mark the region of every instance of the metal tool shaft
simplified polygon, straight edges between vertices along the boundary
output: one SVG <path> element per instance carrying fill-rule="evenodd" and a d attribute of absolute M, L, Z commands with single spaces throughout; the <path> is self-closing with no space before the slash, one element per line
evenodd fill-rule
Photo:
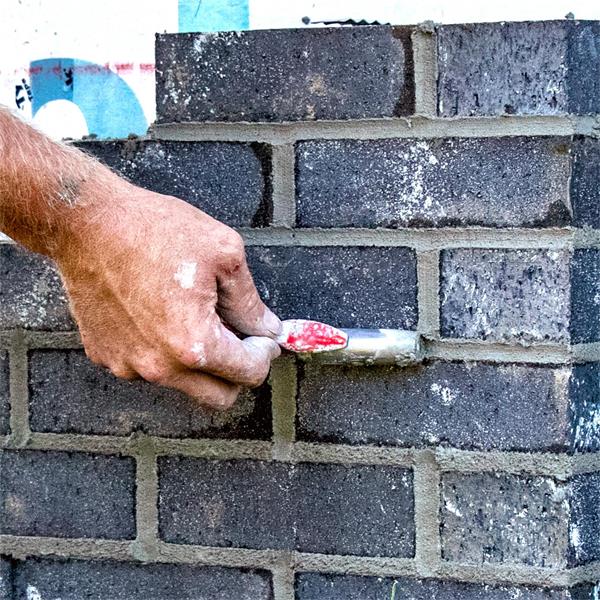
<path fill-rule="evenodd" d="M 419 334 L 412 331 L 389 329 L 342 329 L 348 336 L 348 342 L 345 348 L 331 351 L 315 353 L 300 353 L 299 357 L 305 360 L 315 361 L 321 364 L 374 365 L 388 365 L 405 366 L 421 362 L 422 358 L 420 338 Z"/>

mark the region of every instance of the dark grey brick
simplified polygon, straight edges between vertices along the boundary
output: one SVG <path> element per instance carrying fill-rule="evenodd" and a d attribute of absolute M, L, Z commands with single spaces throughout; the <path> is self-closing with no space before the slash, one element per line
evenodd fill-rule
<path fill-rule="evenodd" d="M 228 546 L 258 548 L 289 548 L 293 546 L 293 520 L 290 492 L 291 483 L 290 472 L 285 464 L 254 461 L 217 461 L 178 457 L 159 458 L 160 495 L 159 500 L 159 524 L 161 538 L 168 542 L 217 546 Z"/>
<path fill-rule="evenodd" d="M 166 564 L 140 564 L 111 561 L 97 561 L 32 559 L 17 563 L 15 579 L 17 594 L 14 600 L 31 600 L 35 598 L 59 598 L 63 600 L 80 600 L 87 598 L 98 600 L 231 600 L 273 600 L 270 573 L 258 570 Z"/>
<path fill-rule="evenodd" d="M 575 452 L 596 452 L 600 450 L 600 362 L 575 365 L 570 382 L 571 412 L 569 419 L 571 426 L 571 446 Z"/>
<path fill-rule="evenodd" d="M 412 472 L 406 469 L 381 466 L 352 466 L 304 463 L 296 466 L 294 492 L 296 516 L 296 548 L 301 551 L 334 554 L 407 557 L 413 557 L 415 540 Z"/>
<path fill-rule="evenodd" d="M 270 439 L 272 435 L 270 387 L 266 384 L 256 390 L 244 391 L 232 409 L 224 412 L 211 411 L 203 408 L 186 395 L 141 381 L 126 381 L 117 379 L 106 370 L 92 364 L 81 351 L 42 350 L 31 352 L 29 366 L 30 422 L 31 430 L 45 432 L 114 435 L 124 436 L 136 431 L 168 437 Z"/>
<path fill-rule="evenodd" d="M 571 182 L 571 200 L 573 205 L 574 225 L 582 227 L 600 228 L 600 139 L 579 136 L 575 139 L 573 149 L 573 158 Z"/>
<path fill-rule="evenodd" d="M 567 251 L 527 249 L 517 250 L 491 249 L 454 249 L 441 252 L 441 335 L 448 337 L 475 338 L 502 341 L 533 342 L 543 341 L 556 342 L 569 342 L 571 305 L 570 296 L 570 266 L 571 254 Z"/>
<path fill-rule="evenodd" d="M 134 493 L 135 489 L 135 467 L 133 459 L 124 457 L 48 451 L 5 451 L 0 456 L 0 504 L 4 509 L 0 514 L 0 533 L 17 535 L 95 538 L 132 539 L 135 535 Z"/>
<path fill-rule="evenodd" d="M 600 66 L 597 57 L 600 52 L 600 24 L 596 22 L 564 21 L 471 24 L 441 26 L 438 31 L 439 76 L 438 83 L 439 113 L 444 116 L 519 114 L 551 115 L 597 113 L 600 109 Z"/>
<path fill-rule="evenodd" d="M 301 573 L 296 578 L 296 600 L 389 600 L 393 598 L 400 600 L 515 600 L 570 600 L 574 598 L 568 590 L 562 590 L 521 586 L 500 586 L 475 584 L 447 581 L 425 580 L 415 580 L 404 578 L 388 578 L 312 573 Z"/>
<path fill-rule="evenodd" d="M 414 551 L 414 512 L 412 494 L 412 474 L 406 469 L 389 467 L 306 464 L 292 465 L 254 461 L 215 461 L 177 457 L 159 459 L 160 494 L 159 505 L 161 539 L 176 543 L 255 548 L 296 549 L 307 552 L 368 555 L 412 556 Z"/>
<path fill-rule="evenodd" d="M 297 417 L 298 439 L 306 441 L 363 444 L 386 444 L 408 446 L 448 445 L 464 449 L 541 451 L 546 450 L 568 450 L 572 442 L 569 424 L 569 367 L 552 368 L 544 366 L 436 362 L 409 368 L 341 368 L 337 366 L 305 366 L 300 374 Z M 591 435 L 597 437 L 588 411 L 581 410 L 579 439 L 589 430 Z M 590 386 L 585 384 L 578 392 L 581 403 L 593 403 Z"/>
<path fill-rule="evenodd" d="M 0 435 L 5 434 L 9 432 L 9 419 L 10 403 L 9 380 L 9 361 L 7 352 L 0 350 Z"/>
<path fill-rule="evenodd" d="M 196 33 L 158 35 L 156 42 L 157 87 L 157 122 L 216 121 L 273 121 L 325 119 L 352 119 L 413 114 L 414 108 L 414 79 L 410 27 L 357 27 L 353 28 L 318 28 L 236 32 L 209 34 Z"/>
<path fill-rule="evenodd" d="M 11 560 L 7 557 L 0 556 L 0 600 L 14 600 L 13 595 L 13 577 Z"/>
<path fill-rule="evenodd" d="M 22 328 L 36 330 L 71 330 L 75 327 L 70 317 L 68 306 L 59 275 L 51 261 L 37 254 L 31 253 L 17 246 L 4 244 L 0 246 L 0 329 Z"/>
<path fill-rule="evenodd" d="M 272 211 L 271 207 L 270 152 L 267 147 L 257 144 L 233 143 L 207 143 L 142 141 L 133 139 L 124 141 L 80 142 L 76 145 L 94 155 L 110 167 L 137 185 L 161 193 L 181 198 L 219 220 L 231 226 L 264 226 L 270 222 Z"/>
<path fill-rule="evenodd" d="M 600 556 L 600 514 L 597 500 L 600 496 L 600 473 L 581 474 L 571 480 L 572 507 L 571 518 L 569 525 L 569 536 L 571 547 L 571 565 L 580 565 L 599 560 Z"/>
<path fill-rule="evenodd" d="M 571 337 L 573 343 L 588 343 L 600 341 L 600 249 L 594 248 L 579 249 L 574 252 L 572 264 L 571 305 L 572 314 L 571 325 Z"/>
<path fill-rule="evenodd" d="M 523 226 L 562 226 L 571 222 L 569 204 L 569 140 L 553 137 L 505 137 L 501 138 L 462 138 L 394 140 L 334 140 L 301 142 L 297 146 L 297 166 L 298 224 L 307 227 L 417 227 L 478 225 L 502 227 Z"/>
<path fill-rule="evenodd" d="M 442 476 L 441 538 L 443 559 L 472 564 L 497 563 L 515 563 L 541 567 L 566 567 L 569 553 L 568 527 L 570 510 L 568 485 L 549 478 L 506 474 L 469 474 L 447 473 Z"/>
<path fill-rule="evenodd" d="M 417 314 L 416 262 L 415 253 L 407 248 L 379 247 L 254 247 L 247 247 L 249 263 L 258 289 L 264 301 L 282 318 L 302 318 L 322 320 L 341 327 L 384 327 L 410 329 L 416 328 Z"/>

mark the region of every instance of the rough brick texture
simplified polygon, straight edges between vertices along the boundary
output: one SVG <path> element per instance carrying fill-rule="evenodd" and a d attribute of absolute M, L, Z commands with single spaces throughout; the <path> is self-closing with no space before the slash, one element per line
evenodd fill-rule
<path fill-rule="evenodd" d="M 10 409 L 9 384 L 9 368 L 8 353 L 0 350 L 0 435 L 5 434 L 9 432 L 9 413 Z"/>
<path fill-rule="evenodd" d="M 35 536 L 132 539 L 135 535 L 134 493 L 135 483 L 135 468 L 133 459 L 124 457 L 47 451 L 5 451 L 0 456 L 0 470 L 2 477 L 0 484 L 0 506 L 4 507 L 0 515 L 0 533 L 7 534 Z"/>
<path fill-rule="evenodd" d="M 106 370 L 93 365 L 81 351 L 48 350 L 31 352 L 29 366 L 30 422 L 31 430 L 45 432 L 114 435 L 124 436 L 136 431 L 168 437 L 191 437 L 261 439 L 270 439 L 272 432 L 270 400 L 270 390 L 267 384 L 256 390 L 243 392 L 231 410 L 224 412 L 209 411 L 185 395 L 141 381 L 130 382 L 117 379 Z"/>
<path fill-rule="evenodd" d="M 443 559 L 472 564 L 495 563 L 515 563 L 541 567 L 566 567 L 569 556 L 569 544 L 568 527 L 570 508 L 569 501 L 569 487 L 550 478 L 491 473 L 479 474 L 469 474 L 445 473 L 442 478 L 441 534 Z"/>
<path fill-rule="evenodd" d="M 600 112 L 599 88 L 600 68 L 597 57 L 600 52 L 600 22 L 558 21 L 510 23 L 492 23 L 442 26 L 438 30 L 439 77 L 438 82 L 439 113 L 443 116 L 499 115 L 507 114 L 532 115 L 583 114 Z"/>
<path fill-rule="evenodd" d="M 543 250 L 465 249 L 454 249 L 443 251 L 441 261 L 441 335 L 448 337 L 475 338 L 509 342 L 569 342 L 571 308 L 570 295 L 570 254 L 565 251 Z"/>
<path fill-rule="evenodd" d="M 302 463 L 295 466 L 255 461 L 227 461 L 221 462 L 179 457 L 159 459 L 160 485 L 160 533 L 165 541 L 180 543 L 265 549 L 269 548 L 290 549 L 316 553 L 400 556 L 412 556 L 414 551 L 414 521 L 411 472 L 405 469 L 393 467 L 328 465 Z"/>
<path fill-rule="evenodd" d="M 416 259 L 413 251 L 405 248 L 359 247 L 272 247 L 249 247 L 247 251 L 250 267 L 260 294 L 267 304 L 282 318 L 301 318 L 315 319 L 344 327 L 385 327 L 407 329 L 414 329 L 417 321 Z"/>
<path fill-rule="evenodd" d="M 600 495 L 600 472 L 591 474 L 585 474 L 574 477 L 571 483 L 571 500 L 572 512 L 569 527 L 569 537 L 571 548 L 571 564 L 578 565 L 600 560 L 600 514 L 598 508 L 598 499 Z"/>
<path fill-rule="evenodd" d="M 579 136 L 575 138 L 572 169 L 571 199 L 573 204 L 574 220 L 575 225 L 582 227 L 600 228 L 600 139 Z"/>
<path fill-rule="evenodd" d="M 571 367 L 554 368 L 538 366 L 436 362 L 411 368 L 342 368 L 338 366 L 305 366 L 299 381 L 297 420 L 299 440 L 359 444 L 369 443 L 409 446 L 447 445 L 466 449 L 499 450 L 569 450 L 573 444 L 570 401 Z M 592 427 L 594 410 L 583 405 L 576 416 L 580 449 L 597 443 L 595 432 L 586 440 L 586 435 Z M 581 371 L 576 389 L 571 390 L 577 397 L 573 402 L 586 398 L 593 383 L 587 373 Z"/>
<path fill-rule="evenodd" d="M 270 194 L 270 155 L 267 148 L 258 144 L 168 142 L 134 140 L 98 142 L 79 142 L 78 146 L 93 155 L 137 185 L 161 193 L 175 196 L 183 199 L 217 219 L 231 226 L 263 226 L 269 223 L 272 212 Z"/>
<path fill-rule="evenodd" d="M 263 571 L 166 564 L 138 564 L 109 561 L 66 561 L 46 559 L 29 559 L 15 565 L 14 583 L 17 594 L 14 600 L 30 600 L 52 598 L 64 600 L 81 600 L 86 597 L 101 600 L 228 600 L 273 600 L 270 574 Z"/>
<path fill-rule="evenodd" d="M 9 329 L 17 327 L 36 330 L 69 330 L 74 328 L 69 312 L 59 275 L 51 261 L 39 255 L 30 253 L 14 245 L 1 244 L 0 249 L 0 329 Z"/>
<path fill-rule="evenodd" d="M 572 312 L 571 335 L 573 343 L 588 343 L 600 341 L 600 249 L 589 248 L 576 250 L 573 257 L 572 268 L 572 289 L 571 296 Z"/>
<path fill-rule="evenodd" d="M 382 117 L 411 114 L 414 109 L 414 78 L 410 37 L 411 29 L 406 27 L 362 27 L 358 28 L 322 28 L 207 34 L 195 33 L 157 36 L 156 50 L 157 80 L 156 93 L 158 122 L 213 121 L 272 121 Z"/>
<path fill-rule="evenodd" d="M 12 597 L 13 586 L 12 585 L 12 567 L 10 559 L 0 556 L 0 600 L 14 600 Z"/>
<path fill-rule="evenodd" d="M 309 227 L 418 227 L 479 225 L 501 227 L 524 226 L 556 226 L 569 224 L 571 220 L 568 206 L 569 146 L 565 139 L 548 137 L 506 137 L 501 138 L 378 140 L 337 140 L 300 142 L 297 146 L 297 173 L 298 225 Z"/>
<path fill-rule="evenodd" d="M 570 417 L 572 446 L 576 452 L 597 452 L 600 448 L 600 428 L 598 424 L 600 420 L 600 363 L 579 364 L 573 369 L 573 375 L 570 382 L 570 393 L 572 400 L 572 413 Z"/>
<path fill-rule="evenodd" d="M 576 599 L 569 590 L 543 589 L 535 589 L 525 586 L 499 586 L 430 580 L 412 580 L 404 578 L 388 578 L 308 573 L 300 573 L 296 579 L 296 600 L 387 600 L 391 599 L 406 600 L 569 600 Z"/>

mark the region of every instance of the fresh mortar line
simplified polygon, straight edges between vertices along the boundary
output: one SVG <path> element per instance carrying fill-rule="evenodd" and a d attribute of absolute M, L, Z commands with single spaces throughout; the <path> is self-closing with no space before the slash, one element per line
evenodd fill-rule
<path fill-rule="evenodd" d="M 572 353 L 568 345 L 541 343 L 533 344 L 529 346 L 512 345 L 482 340 L 471 340 L 454 338 L 448 339 L 432 340 L 425 338 L 423 342 L 424 356 L 427 358 L 454 361 L 483 361 L 499 363 L 516 363 L 549 364 L 553 365 L 568 364 L 572 362 Z"/>
<path fill-rule="evenodd" d="M 587 452 L 589 453 L 575 454 L 571 456 L 572 471 L 572 475 L 593 473 L 600 472 L 600 453 L 596 452 Z"/>
<path fill-rule="evenodd" d="M 548 477 L 563 481 L 567 480 L 572 475 L 573 465 L 571 456 L 565 453 L 560 454 L 543 452 L 531 453 L 527 452 L 481 451 L 473 451 L 450 448 L 436 447 L 435 454 L 437 463 L 441 471 L 446 472 L 474 473 L 493 472 L 499 472 L 513 474 L 523 474 Z"/>
<path fill-rule="evenodd" d="M 448 580 L 486 584 L 529 585 L 543 587 L 567 587 L 569 583 L 569 569 L 556 569 L 513 564 L 490 563 L 479 565 L 472 565 L 443 561 L 440 565 L 437 578 Z"/>
<path fill-rule="evenodd" d="M 294 556 L 296 571 L 304 571 L 336 574 L 335 573 L 365 576 L 390 577 L 399 576 L 415 577 L 417 573 L 416 565 L 414 559 L 408 558 L 376 557 L 341 555 L 331 555 L 311 553 L 304 553 L 296 552 Z"/>
<path fill-rule="evenodd" d="M 423 451 L 416 455 L 413 474 L 414 480 L 415 523 L 416 531 L 416 548 L 415 555 L 418 574 L 422 577 L 433 577 L 437 572 L 441 558 L 441 545 L 439 523 L 440 495 L 440 471 L 436 462 L 434 451 Z"/>
<path fill-rule="evenodd" d="M 600 342 L 596 342 L 592 343 L 578 344 L 572 346 L 572 352 L 574 361 L 578 363 L 592 362 L 596 362 L 600 360 Z"/>
<path fill-rule="evenodd" d="M 181 456 L 220 460 L 228 460 L 247 459 L 269 461 L 272 456 L 272 443 L 263 441 L 243 440 L 192 439 L 176 439 L 153 437 L 154 450 L 158 456 Z"/>
<path fill-rule="evenodd" d="M 569 569 L 568 573 L 569 583 L 571 585 L 577 585 L 587 583 L 592 583 L 596 584 L 600 578 L 600 561 L 594 561 L 587 564 Z"/>
<path fill-rule="evenodd" d="M 8 446 L 21 447 L 25 445 L 30 435 L 29 418 L 28 361 L 27 348 L 22 330 L 15 330 L 12 335 L 12 339 L 9 345 L 8 353 L 9 365 L 9 383 L 10 411 L 9 415 L 10 431 Z"/>
<path fill-rule="evenodd" d="M 33 349 L 81 349 L 82 345 L 80 335 L 78 331 L 53 332 L 42 332 L 26 331 L 24 334 L 25 342 L 28 348 Z"/>
<path fill-rule="evenodd" d="M 263 550 L 229 547 L 212 547 L 175 544 L 160 541 L 158 545 L 158 560 L 162 562 L 214 566 L 219 566 L 235 568 L 274 569 L 288 552 L 280 550 Z"/>
<path fill-rule="evenodd" d="M 271 227 L 259 229 L 239 228 L 238 232 L 242 235 L 247 245 L 256 246 L 378 246 L 385 247 L 406 246 L 422 252 L 450 248 L 497 248 L 520 249 L 571 249 L 573 245 L 573 228 L 526 229 L 516 228 L 499 229 L 495 228 L 472 227 L 456 228 L 392 229 L 335 228 L 327 229 L 312 228 L 292 229 Z"/>
<path fill-rule="evenodd" d="M 293 446 L 290 461 L 295 462 L 323 463 L 357 465 L 380 465 L 412 467 L 414 463 L 414 454 L 419 450 L 389 446 L 374 446 L 366 445 L 354 446 L 339 444 L 319 444 L 303 442 L 296 442 Z"/>
<path fill-rule="evenodd" d="M 293 552 L 284 552 L 278 561 L 276 566 L 272 569 L 273 581 L 273 600 L 295 600 L 295 573 L 293 565 Z"/>
<path fill-rule="evenodd" d="M 218 123 L 206 122 L 175 123 L 155 125 L 152 134 L 153 139 L 176 141 L 210 141 L 259 142 L 282 145 L 308 139 L 359 139 L 366 140 L 396 138 L 492 137 L 513 136 L 570 136 L 577 134 L 597 136 L 594 118 L 570 116 L 512 116 L 490 117 L 459 117 L 453 118 L 416 116 L 412 118 L 399 118 L 363 119 L 344 121 L 313 121 L 276 123 L 224 122 Z"/>
<path fill-rule="evenodd" d="M 128 561 L 133 559 L 131 551 L 132 541 L 124 541 L 100 539 L 76 538 L 64 538 L 28 536 L 0 535 L 0 546 L 3 554 L 7 554 L 16 559 L 25 559 L 32 556 L 54 556 L 77 559 L 112 559 L 122 561 Z"/>
<path fill-rule="evenodd" d="M 437 41 L 433 28 L 427 31 L 424 27 L 414 31 L 411 36 L 413 49 L 415 96 L 415 113 L 420 116 L 436 117 L 437 113 L 437 76 L 438 78 Z"/>
<path fill-rule="evenodd" d="M 295 151 L 294 144 L 272 145 L 272 192 L 273 214 L 273 223 L 276 226 L 287 227 L 294 227 L 296 223 L 295 160 Z"/>
<path fill-rule="evenodd" d="M 435 338 L 439 337 L 440 326 L 439 307 L 440 252 L 436 250 L 421 252 L 417 252 L 417 290 L 418 320 L 417 331 L 422 334 Z"/>
<path fill-rule="evenodd" d="M 126 456 L 135 456 L 133 446 L 132 438 L 128 437 L 119 437 L 99 435 L 72 434 L 68 433 L 62 434 L 54 433 L 32 432 L 24 448 L 32 450 L 45 450 L 107 454 L 116 454 Z"/>
<path fill-rule="evenodd" d="M 135 552 L 138 557 L 146 561 L 155 560 L 158 554 L 158 541 L 159 537 L 158 528 L 158 474 L 157 461 L 152 438 L 144 434 L 137 436 L 134 450 L 136 461 L 136 529 L 137 535 L 135 545 Z"/>
<path fill-rule="evenodd" d="M 297 376 L 296 362 L 294 356 L 283 356 L 273 363 L 270 376 L 272 408 L 273 444 L 273 458 L 277 460 L 289 460 L 293 442 L 295 441 Z"/>
<path fill-rule="evenodd" d="M 600 229 L 574 229 L 574 235 L 573 244 L 575 248 L 600 248 Z"/>

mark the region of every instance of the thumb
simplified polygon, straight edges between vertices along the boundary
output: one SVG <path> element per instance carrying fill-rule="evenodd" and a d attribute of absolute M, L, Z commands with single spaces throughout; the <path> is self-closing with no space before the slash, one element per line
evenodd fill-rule
<path fill-rule="evenodd" d="M 231 272 L 223 273 L 217 277 L 218 289 L 217 309 L 223 320 L 243 334 L 254 336 L 261 336 L 275 338 L 282 332 L 282 324 L 280 319 L 261 301 L 244 257 L 237 269 Z"/>

